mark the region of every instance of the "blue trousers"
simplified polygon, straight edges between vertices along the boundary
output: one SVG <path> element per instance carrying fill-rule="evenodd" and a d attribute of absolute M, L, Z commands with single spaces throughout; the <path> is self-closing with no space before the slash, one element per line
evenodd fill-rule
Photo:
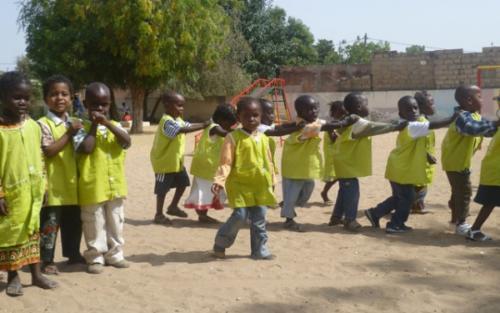
<path fill-rule="evenodd" d="M 396 183 L 391 181 L 392 196 L 388 198 L 384 201 L 377 205 L 374 209 L 374 217 L 380 218 L 394 211 L 390 222 L 392 226 L 402 226 L 407 220 L 410 214 L 410 210 L 416 199 L 416 193 L 414 185 L 404 185 Z"/>
<path fill-rule="evenodd" d="M 349 178 L 345 179 L 339 179 L 339 187 L 338 194 L 334 208 L 332 216 L 341 219 L 345 214 L 345 220 L 349 222 L 355 220 L 357 216 L 360 195 L 360 191 L 359 182 L 357 178 Z"/>
<path fill-rule="evenodd" d="M 306 205 L 310 198 L 315 186 L 314 180 L 310 179 L 293 179 L 283 178 L 282 182 L 283 198 L 283 205 L 281 211 L 281 217 L 290 218 L 296 217 L 295 207 L 297 206 L 302 207 Z"/>
<path fill-rule="evenodd" d="M 245 226 L 247 219 L 250 220 L 251 252 L 252 257 L 259 258 L 265 257 L 270 255 L 267 245 L 268 237 L 266 229 L 266 221 L 265 219 L 267 207 L 263 206 L 255 206 L 251 207 L 234 209 L 233 212 L 227 221 L 221 226 L 216 235 L 214 247 L 214 251 L 223 251 L 233 245 L 234 242 L 240 229 Z"/>

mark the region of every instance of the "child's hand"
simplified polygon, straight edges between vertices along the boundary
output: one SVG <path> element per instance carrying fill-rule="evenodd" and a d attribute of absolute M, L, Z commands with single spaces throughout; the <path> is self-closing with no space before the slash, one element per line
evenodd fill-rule
<path fill-rule="evenodd" d="M 223 186 L 214 183 L 211 188 L 211 190 L 214 195 L 218 195 L 223 188 Z"/>
<path fill-rule="evenodd" d="M 70 136 L 73 137 L 83 126 L 80 120 L 74 119 L 73 121 L 72 119 L 70 126 L 67 131 Z"/>
<path fill-rule="evenodd" d="M 347 127 L 348 126 L 349 126 L 359 121 L 360 117 L 356 115 L 350 115 L 345 118 L 344 117 L 344 121 Z"/>
<path fill-rule="evenodd" d="M 95 111 L 94 110 L 91 114 L 91 117 L 92 121 L 98 124 L 105 125 L 108 121 L 105 115 Z"/>
<path fill-rule="evenodd" d="M 7 207 L 7 204 L 4 198 L 0 198 L 0 216 L 7 216 L 9 213 L 9 211 Z"/>
<path fill-rule="evenodd" d="M 208 121 L 203 122 L 203 128 L 205 128 L 211 125 L 212 124 L 211 120 L 206 120 Z"/>
<path fill-rule="evenodd" d="M 397 124 L 395 130 L 400 131 L 408 126 L 408 121 L 404 120 L 406 121 L 402 121 Z"/>

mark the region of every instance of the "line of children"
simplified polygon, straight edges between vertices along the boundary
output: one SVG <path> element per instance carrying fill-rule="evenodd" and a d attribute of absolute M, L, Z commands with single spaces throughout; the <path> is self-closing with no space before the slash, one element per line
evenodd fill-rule
<path fill-rule="evenodd" d="M 162 95 L 161 100 L 164 105 L 165 113 L 161 119 L 154 138 L 154 142 L 150 154 L 150 158 L 155 176 L 155 185 L 154 192 L 156 196 L 156 213 L 153 220 L 157 224 L 171 224 L 171 220 L 163 214 L 163 208 L 166 195 L 170 189 L 175 189 L 175 193 L 166 213 L 173 216 L 177 216 L 183 218 L 187 218 L 187 213 L 182 210 L 178 207 L 179 202 L 185 190 L 190 184 L 188 175 L 184 166 L 185 138 L 185 134 L 203 129 L 209 126 L 210 122 L 190 124 L 182 119 L 184 108 L 185 100 L 183 96 L 175 92 L 167 92 Z"/>
<path fill-rule="evenodd" d="M 402 233 L 411 230 L 406 224 L 412 206 L 416 199 L 416 186 L 426 186 L 432 183 L 434 162 L 432 162 L 430 147 L 427 138 L 431 129 L 435 129 L 448 126 L 455 119 L 455 115 L 446 119 L 432 122 L 419 120 L 419 115 L 418 104 L 414 97 L 408 96 L 404 96 L 398 102 L 398 109 L 400 118 L 407 123 L 407 126 L 399 132 L 396 143 L 396 148 L 392 150 L 389 156 L 386 168 L 385 177 L 389 180 L 392 190 L 392 196 L 376 206 L 376 207 L 365 211 L 365 215 L 369 220 L 373 227 L 379 228 L 379 219 L 393 211 L 391 219 L 387 224 L 386 229 L 386 233 Z"/>

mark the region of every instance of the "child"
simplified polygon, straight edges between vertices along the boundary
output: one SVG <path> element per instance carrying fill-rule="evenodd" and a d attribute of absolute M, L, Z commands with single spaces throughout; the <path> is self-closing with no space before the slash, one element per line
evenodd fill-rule
<path fill-rule="evenodd" d="M 251 258 L 268 260 L 274 258 L 267 248 L 266 214 L 267 206 L 272 206 L 276 203 L 273 190 L 274 171 L 268 142 L 269 138 L 257 131 L 261 121 L 262 111 L 258 100 L 250 97 L 242 97 L 237 104 L 237 117 L 242 126 L 226 136 L 222 149 L 220 164 L 214 179 L 213 192 L 217 195 L 225 186 L 230 206 L 234 211 L 226 222 L 221 226 L 216 235 L 214 247 L 214 257 L 225 258 L 225 250 L 233 244 L 239 231 L 246 223 L 247 219 L 250 219 L 251 249 Z"/>
<path fill-rule="evenodd" d="M 367 98 L 362 93 L 354 92 L 347 95 L 344 99 L 344 106 L 348 114 L 353 114 L 361 117 L 357 122 L 350 126 L 338 131 L 339 135 L 334 146 L 334 153 L 333 158 L 335 171 L 339 184 L 339 189 L 337 198 L 329 224 L 330 226 L 343 225 L 348 231 L 357 231 L 361 226 L 356 220 L 360 194 L 358 178 L 372 175 L 372 153 L 371 136 L 383 134 L 401 129 L 405 127 L 405 123 L 396 124 L 378 123 L 363 119 L 369 115 L 368 102 Z"/>
<path fill-rule="evenodd" d="M 337 135 L 335 131 L 324 133 L 323 142 L 323 149 L 324 159 L 325 165 L 323 178 L 325 182 L 325 185 L 320 195 L 322 198 L 325 205 L 333 205 L 333 203 L 328 196 L 328 192 L 331 188 L 337 181 L 335 177 L 335 171 L 333 163 L 333 147 L 335 142 L 337 138 Z M 345 109 L 342 101 L 335 101 L 329 104 L 330 108 L 330 117 L 334 120 L 340 120 L 346 116 L 347 112 Z"/>
<path fill-rule="evenodd" d="M 184 166 L 185 134 L 205 128 L 210 124 L 210 122 L 191 124 L 182 119 L 184 108 L 185 100 L 183 96 L 175 92 L 165 92 L 161 98 L 164 105 L 165 113 L 161 119 L 155 135 L 153 146 L 150 153 L 150 158 L 155 175 L 156 212 L 153 223 L 166 225 L 171 223 L 170 219 L 163 214 L 163 208 L 166 195 L 170 189 L 175 188 L 176 190 L 171 203 L 167 210 L 167 214 L 184 218 L 188 215 L 177 206 L 186 188 L 190 185 L 189 178 Z"/>
<path fill-rule="evenodd" d="M 57 283 L 42 276 L 40 268 L 40 242 L 39 238 L 40 218 L 40 212 L 44 195 L 45 185 L 42 156 L 40 145 L 41 141 L 41 131 L 37 123 L 29 118 L 28 111 L 31 94 L 31 85 L 29 79 L 19 72 L 6 72 L 0 78 L 0 98 L 2 105 L 2 112 L 0 116 L 0 271 L 8 271 L 6 294 L 10 296 L 20 296 L 24 293 L 18 272 L 24 265 L 29 265 L 32 279 L 32 284 L 44 289 L 51 289 L 57 287 Z"/>
<path fill-rule="evenodd" d="M 428 122 L 428 117 L 435 114 L 435 110 L 434 99 L 426 90 L 422 91 L 416 92 L 414 97 L 418 104 L 420 115 L 418 121 L 423 122 Z M 427 186 L 416 186 L 416 201 L 412 207 L 411 214 L 419 214 L 423 215 L 429 213 L 425 208 L 425 199 L 427 192 Z M 428 156 L 429 160 L 427 169 L 430 175 L 433 175 L 435 167 L 433 165 L 437 163 L 435 156 L 435 135 L 434 131 L 430 131 L 426 137 L 426 144 L 428 152 Z"/>
<path fill-rule="evenodd" d="M 284 225 L 284 229 L 301 232 L 303 229 L 294 219 L 296 215 L 295 210 L 295 206 L 302 206 L 306 204 L 310 197 L 314 188 L 314 179 L 320 178 L 323 170 L 322 157 L 320 149 L 320 142 L 319 131 L 331 131 L 334 129 L 348 126 L 355 122 L 355 119 L 349 118 L 339 122 L 324 123 L 325 121 L 318 119 L 319 107 L 319 101 L 308 95 L 304 95 L 297 98 L 295 102 L 295 108 L 299 120 L 305 122 L 306 125 L 303 130 L 296 131 L 287 138 L 283 149 L 282 166 L 282 174 L 283 178 L 282 183 L 284 199 L 281 212 L 281 216 L 286 218 Z"/>
<path fill-rule="evenodd" d="M 492 122 L 481 117 L 480 113 L 482 105 L 481 93 L 479 87 L 462 85 L 457 88 L 455 92 L 455 99 L 459 105 L 457 109 L 459 114 L 456 120 L 449 128 L 442 144 L 442 155 L 441 159 L 443 170 L 445 170 L 451 187 L 451 197 L 449 204 L 452 211 L 452 215 L 451 222 L 456 224 L 455 233 L 461 235 L 466 235 L 471 227 L 466 223 L 466 219 L 469 213 L 469 208 L 472 189 L 470 179 L 470 169 L 472 156 L 479 147 L 483 136 L 490 137 L 494 135 L 500 122 Z"/>
<path fill-rule="evenodd" d="M 196 209 L 199 221 L 203 223 L 215 223 L 219 221 L 207 215 L 208 209 L 214 209 L 219 210 L 223 209 L 223 204 L 226 196 L 218 195 L 215 202 L 211 189 L 215 173 L 219 163 L 220 155 L 224 138 L 230 132 L 233 125 L 237 123 L 235 111 L 230 104 L 222 104 L 217 107 L 212 117 L 213 123 L 204 130 L 201 138 L 195 150 L 191 166 L 191 174 L 194 176 L 190 194 L 185 203 L 186 208 Z"/>
<path fill-rule="evenodd" d="M 480 230 L 482 226 L 496 206 L 500 206 L 500 133 L 498 129 L 490 143 L 488 150 L 483 160 L 481 165 L 480 182 L 476 196 L 474 201 L 482 205 L 483 205 L 475 221 L 467 235 L 467 238 L 474 241 L 487 241 L 492 239 Z M 500 96 L 496 98 L 498 106 L 497 115 L 500 119 Z"/>
<path fill-rule="evenodd" d="M 86 87 L 84 104 L 88 111 L 89 120 L 83 121 L 83 129 L 75 138 L 78 155 L 79 180 L 78 185 L 84 236 L 87 246 L 84 256 L 88 265 L 88 272 L 92 274 L 102 273 L 104 264 L 110 265 L 116 268 L 126 268 L 130 266 L 124 258 L 123 249 L 124 198 L 128 195 L 124 169 L 125 151 L 131 144 L 131 138 L 118 122 L 107 120 L 111 102 L 110 91 L 108 87 L 102 83 L 96 82 L 90 84 Z"/>
<path fill-rule="evenodd" d="M 77 168 L 73 144 L 73 136 L 83 127 L 78 119 L 70 119 L 67 111 L 71 109 L 71 99 L 73 92 L 73 87 L 69 79 L 61 75 L 53 75 L 43 83 L 43 96 L 49 110 L 46 116 L 38 120 L 42 133 L 42 148 L 45 158 L 45 166 L 47 174 L 48 192 L 47 202 L 41 210 L 41 244 L 40 251 L 42 262 L 42 272 L 46 274 L 58 274 L 58 270 L 54 262 L 54 254 L 58 229 L 61 228 L 61 236 L 63 256 L 68 257 L 68 264 L 84 263 L 84 259 L 80 253 L 80 245 L 82 230 L 80 215 L 80 209 L 78 205 Z"/>
<path fill-rule="evenodd" d="M 408 96 L 404 96 L 398 102 L 398 109 L 401 119 L 408 122 L 408 126 L 399 132 L 396 148 L 392 150 L 388 159 L 385 176 L 390 182 L 392 190 L 392 196 L 379 204 L 375 208 L 366 210 L 365 214 L 371 223 L 373 227 L 379 227 L 379 219 L 394 210 L 390 222 L 387 223 L 386 230 L 387 233 L 403 233 L 412 229 L 405 225 L 409 215 L 411 207 L 414 203 L 416 198 L 416 191 L 415 186 L 425 186 L 431 183 L 433 171 L 428 171 L 429 163 L 427 137 L 431 129 L 434 129 L 447 126 L 454 120 L 455 116 L 439 121 L 430 122 L 426 121 L 419 121 L 418 104 L 414 97 Z"/>

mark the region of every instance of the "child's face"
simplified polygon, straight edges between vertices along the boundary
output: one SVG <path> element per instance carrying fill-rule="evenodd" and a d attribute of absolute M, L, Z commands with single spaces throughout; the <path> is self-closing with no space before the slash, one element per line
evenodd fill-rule
<path fill-rule="evenodd" d="M 238 114 L 238 121 L 242 124 L 242 128 L 247 131 L 252 132 L 257 129 L 261 122 L 261 117 L 262 113 L 261 109 L 260 104 L 256 102 L 253 102 L 248 105 L 240 112 Z"/>
<path fill-rule="evenodd" d="M 57 115 L 62 116 L 70 108 L 71 104 L 71 95 L 69 87 L 64 83 L 60 82 L 58 83 L 52 84 L 46 97 L 45 101 L 50 110 Z"/>
<path fill-rule="evenodd" d="M 87 108 L 89 117 L 93 116 L 93 112 L 99 113 L 104 115 L 107 116 L 110 108 L 111 102 L 111 98 L 109 93 L 105 92 L 98 92 L 97 94 L 93 94 L 85 100 L 85 105 Z"/>
<path fill-rule="evenodd" d="M 168 102 L 164 102 L 165 108 L 165 110 L 167 114 L 175 118 L 183 116 L 185 100 L 183 96 L 179 95 L 178 95 L 173 99 L 172 99 Z"/>
<path fill-rule="evenodd" d="M 234 124 L 236 124 L 231 121 L 223 120 L 225 121 L 222 121 L 218 124 L 226 131 L 230 131 L 234 125 Z"/>
<path fill-rule="evenodd" d="M 462 108 L 467 111 L 472 112 L 480 112 L 482 107 L 482 99 L 481 92 L 480 88 L 476 86 L 472 86 L 470 89 L 470 94 L 471 94 L 461 105 Z"/>
<path fill-rule="evenodd" d="M 427 95 L 425 104 L 420 108 L 420 113 L 426 115 L 426 116 L 430 116 L 435 114 L 435 106 L 433 97 L 431 95 Z"/>
<path fill-rule="evenodd" d="M 11 90 L 4 99 L 2 99 L 3 104 L 5 113 L 13 117 L 20 117 L 24 115 L 28 114 L 28 109 L 30 104 L 31 94 L 31 86 L 25 83 L 21 83 Z"/>
<path fill-rule="evenodd" d="M 359 113 L 358 115 L 362 117 L 367 117 L 369 114 L 368 102 L 368 98 L 366 96 L 362 95 L 360 97 L 361 102 L 360 103 L 359 109 Z"/>
<path fill-rule="evenodd" d="M 412 98 L 401 107 L 399 113 L 400 117 L 406 120 L 411 121 L 416 121 L 417 119 L 419 114 L 418 105 L 417 101 L 413 98 Z"/>
<path fill-rule="evenodd" d="M 311 100 L 311 102 L 303 104 L 299 106 L 297 111 L 297 115 L 309 123 L 313 122 L 318 118 L 319 112 L 319 103 L 315 100 Z"/>
<path fill-rule="evenodd" d="M 265 102 L 262 107 L 262 114 L 261 123 L 265 125 L 271 125 L 274 123 L 275 117 L 274 107 L 271 103 L 267 102 Z"/>
<path fill-rule="evenodd" d="M 341 107 L 330 106 L 330 117 L 331 117 L 336 120 L 339 120 L 343 118 L 348 113 L 343 106 Z"/>

